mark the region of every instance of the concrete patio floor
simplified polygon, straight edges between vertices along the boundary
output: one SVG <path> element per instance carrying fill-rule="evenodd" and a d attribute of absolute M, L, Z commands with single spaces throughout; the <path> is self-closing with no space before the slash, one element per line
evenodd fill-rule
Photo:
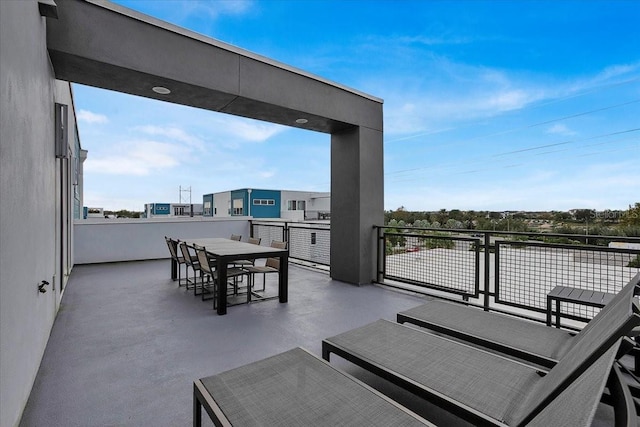
<path fill-rule="evenodd" d="M 217 316 L 210 301 L 204 302 L 169 279 L 169 260 L 152 261 L 76 266 L 71 276 L 34 386 L 20 426 L 187 426 L 192 424 L 192 386 L 194 380 L 233 368 L 300 346 L 320 356 L 322 339 L 382 318 L 394 320 L 397 312 L 424 303 L 420 296 L 372 285 L 359 287 L 332 280 L 326 273 L 291 265 L 289 276 L 289 303 L 281 304 L 276 300 L 230 307 L 226 316 Z M 344 361 L 332 359 L 332 363 L 379 389 L 406 406 L 440 425 L 467 425 L 461 421 L 404 391 Z M 611 411 L 604 406 L 598 413 L 599 425 L 609 425 Z M 272 287 L 278 275 L 272 275 L 269 283 Z M 212 425 L 206 416 L 204 425 Z"/>

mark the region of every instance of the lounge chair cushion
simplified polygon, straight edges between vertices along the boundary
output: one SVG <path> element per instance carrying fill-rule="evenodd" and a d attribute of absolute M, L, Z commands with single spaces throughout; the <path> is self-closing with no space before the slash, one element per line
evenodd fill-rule
<path fill-rule="evenodd" d="M 336 426 L 340 425 L 361 426 L 433 426 L 424 420 L 350 376 L 334 368 L 301 348 L 297 348 L 269 358 L 200 380 L 232 425 L 247 426 L 261 425 L 268 426 Z"/>

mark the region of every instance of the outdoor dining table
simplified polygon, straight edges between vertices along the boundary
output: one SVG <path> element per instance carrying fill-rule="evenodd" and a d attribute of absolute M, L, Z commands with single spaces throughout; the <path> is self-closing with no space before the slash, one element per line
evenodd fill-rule
<path fill-rule="evenodd" d="M 258 259 L 263 258 L 279 258 L 280 262 L 279 274 L 278 293 L 279 303 L 286 303 L 288 300 L 288 250 L 258 245 L 236 241 L 224 238 L 187 238 L 179 241 L 191 245 L 195 244 L 204 247 L 208 254 L 215 258 L 216 267 L 219 283 L 224 285 L 227 281 L 227 269 L 229 264 L 233 264 L 233 261 Z M 225 315 L 227 311 L 227 292 L 221 291 L 217 293 L 217 315 Z M 172 265 L 172 278 L 177 270 L 177 264 L 174 269 Z"/>

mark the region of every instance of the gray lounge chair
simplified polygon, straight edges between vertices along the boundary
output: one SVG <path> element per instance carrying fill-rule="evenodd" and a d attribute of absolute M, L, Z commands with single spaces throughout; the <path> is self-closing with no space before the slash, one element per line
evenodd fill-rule
<path fill-rule="evenodd" d="M 435 299 L 420 306 L 398 313 L 397 318 L 398 323 L 410 323 L 512 356 L 550 368 L 554 366 L 558 361 L 579 340 L 581 335 L 586 332 L 613 306 L 609 304 L 594 317 L 581 332 L 577 334 L 564 330 L 547 327 L 543 325 L 509 316 L 495 313 L 486 312 L 480 309 Z M 640 272 L 617 294 L 612 302 L 618 299 L 629 299 L 631 294 L 640 292 Z"/>
<path fill-rule="evenodd" d="M 329 426 L 345 425 L 369 427 L 408 426 L 434 426 L 422 418 L 356 379 L 334 368 L 326 362 L 303 349 L 297 348 L 269 358 L 206 378 L 194 381 L 194 427 L 201 427 L 201 410 L 202 406 L 217 426 L 235 425 L 240 426 Z"/>
<path fill-rule="evenodd" d="M 324 340 L 322 346 L 323 358 L 327 360 L 333 353 L 400 386 L 477 425 L 526 425 L 542 413 L 586 372 L 605 354 L 613 359 L 616 355 L 620 339 L 640 324 L 640 309 L 631 291 L 613 301 L 585 329 L 553 368 L 546 374 L 532 366 L 456 341 L 397 323 L 381 320 Z M 581 407 L 566 409 L 580 413 Z M 594 397 L 586 393 L 584 399 Z"/>
<path fill-rule="evenodd" d="M 200 427 L 203 406 L 216 425 L 293 425 L 334 426 L 338 425 L 361 426 L 434 426 L 429 422 L 349 375 L 337 369 L 303 349 L 297 348 L 260 361 L 209 377 L 194 381 L 193 410 L 193 426 Z M 548 405 L 530 422 L 529 426 L 590 426 L 606 384 L 612 395 L 616 426 L 636 426 L 637 417 L 631 396 L 621 379 L 620 372 L 616 369 L 609 375 L 617 344 L 615 344 Z"/>

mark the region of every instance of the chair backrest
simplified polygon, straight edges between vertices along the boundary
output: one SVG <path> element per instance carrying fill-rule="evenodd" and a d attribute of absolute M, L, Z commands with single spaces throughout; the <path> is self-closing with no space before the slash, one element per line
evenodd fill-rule
<path fill-rule="evenodd" d="M 587 369 L 534 418 L 526 426 L 531 427 L 568 426 L 591 426 L 596 410 L 598 406 L 615 360 L 620 340 L 615 344 Z M 616 424 L 618 420 L 619 410 L 614 405 Z M 622 424 L 626 425 L 636 425 L 634 424 Z"/>
<path fill-rule="evenodd" d="M 277 258 L 267 258 L 265 264 L 266 267 L 270 267 L 279 270 L 280 266 L 280 260 Z"/>
<path fill-rule="evenodd" d="M 241 235 L 238 235 L 232 234 L 230 238 L 230 240 L 239 241 L 241 241 Z"/>
<path fill-rule="evenodd" d="M 524 400 L 518 412 L 522 418 L 520 423 L 527 423 L 542 410 L 601 356 L 608 350 L 622 337 L 626 335 L 636 326 L 640 325 L 640 306 L 634 295 L 639 291 L 640 273 L 639 273 L 589 322 L 589 324 L 575 337 L 575 342 L 554 368 L 540 381 L 535 386 L 528 398 Z"/>
<path fill-rule="evenodd" d="M 213 269 L 209 263 L 209 259 L 205 248 L 194 243 L 193 247 L 196 253 L 200 267 L 205 273 L 213 274 Z"/>
<path fill-rule="evenodd" d="M 287 249 L 287 242 L 281 241 L 275 241 L 275 240 L 271 242 L 271 247 L 274 248 L 283 249 Z"/>
<path fill-rule="evenodd" d="M 172 259 L 179 261 L 179 257 L 177 253 L 177 243 L 176 241 L 165 236 L 165 240 L 167 244 L 170 254 Z"/>
<path fill-rule="evenodd" d="M 192 268 L 196 268 L 196 266 L 192 259 L 192 254 L 189 249 L 189 246 L 184 242 L 180 242 L 179 245 L 181 251 L 186 264 L 192 267 Z"/>
<path fill-rule="evenodd" d="M 261 243 L 261 238 L 255 238 L 251 237 L 248 239 L 248 243 L 256 245 L 260 245 Z"/>
<path fill-rule="evenodd" d="M 265 264 L 265 266 L 273 268 L 279 270 L 280 266 L 280 262 L 279 258 L 267 258 Z M 282 249 L 286 249 L 287 247 L 287 242 L 277 241 L 272 241 L 271 243 L 271 247 L 273 248 Z"/>

